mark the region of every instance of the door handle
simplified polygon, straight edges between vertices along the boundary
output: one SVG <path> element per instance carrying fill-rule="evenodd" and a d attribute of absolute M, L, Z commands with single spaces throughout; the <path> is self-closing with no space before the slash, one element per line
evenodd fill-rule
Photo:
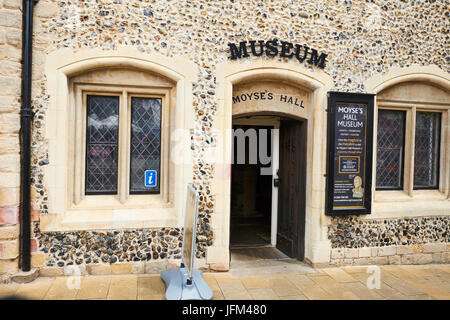
<path fill-rule="evenodd" d="M 279 187 L 280 179 L 279 178 L 275 178 L 274 181 L 274 187 Z"/>
<path fill-rule="evenodd" d="M 278 168 L 276 174 L 277 178 L 274 178 L 273 184 L 274 182 L 274 187 L 279 187 L 280 180 L 279 175 L 279 170 Z"/>

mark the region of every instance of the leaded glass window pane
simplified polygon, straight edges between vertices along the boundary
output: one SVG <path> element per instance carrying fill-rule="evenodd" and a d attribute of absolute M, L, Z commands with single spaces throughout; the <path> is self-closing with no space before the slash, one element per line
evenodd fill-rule
<path fill-rule="evenodd" d="M 402 111 L 388 110 L 379 110 L 378 115 L 377 140 L 377 154 L 376 177 L 376 189 L 403 189 L 403 173 L 404 151 L 405 122 L 406 112 Z"/>
<path fill-rule="evenodd" d="M 87 95 L 87 121 L 86 144 L 86 167 L 85 194 L 117 194 L 118 166 L 118 131 L 119 109 L 119 97 L 115 96 L 105 96 Z"/>
<path fill-rule="evenodd" d="M 131 126 L 130 185 L 130 194 L 137 193 L 160 193 L 160 175 L 161 153 L 161 112 L 162 100 L 158 98 L 153 98 L 131 97 Z M 156 171 L 156 177 L 153 175 L 156 180 L 156 186 L 150 187 L 145 185 L 145 171 L 152 170 Z"/>
<path fill-rule="evenodd" d="M 414 188 L 438 188 L 439 162 L 440 129 L 441 117 L 441 113 L 431 112 L 417 112 L 416 115 L 415 142 L 414 165 Z"/>

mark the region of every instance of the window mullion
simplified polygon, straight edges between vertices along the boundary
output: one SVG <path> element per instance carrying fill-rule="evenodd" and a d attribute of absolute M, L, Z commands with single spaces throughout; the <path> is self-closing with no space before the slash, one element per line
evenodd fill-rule
<path fill-rule="evenodd" d="M 407 136 L 405 138 L 405 189 L 409 196 L 413 196 L 414 174 L 414 156 L 415 136 L 416 114 L 416 106 L 414 106 L 408 111 L 410 115 L 407 115 L 408 120 L 406 127 Z"/>
<path fill-rule="evenodd" d="M 127 144 L 129 127 L 128 124 L 129 113 L 128 109 L 128 96 L 127 91 L 123 90 L 122 93 L 120 106 L 119 129 L 119 171 L 118 175 L 119 191 L 119 201 L 124 205 L 128 197 L 127 186 L 127 182 L 128 172 L 127 168 L 128 164 L 128 142 Z"/>

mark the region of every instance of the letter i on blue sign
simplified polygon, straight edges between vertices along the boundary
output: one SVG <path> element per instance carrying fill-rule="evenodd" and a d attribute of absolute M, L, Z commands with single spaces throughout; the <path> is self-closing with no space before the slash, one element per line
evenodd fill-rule
<path fill-rule="evenodd" d="M 155 170 L 146 170 L 145 173 L 145 186 L 148 187 L 155 187 L 157 184 L 157 171 Z"/>

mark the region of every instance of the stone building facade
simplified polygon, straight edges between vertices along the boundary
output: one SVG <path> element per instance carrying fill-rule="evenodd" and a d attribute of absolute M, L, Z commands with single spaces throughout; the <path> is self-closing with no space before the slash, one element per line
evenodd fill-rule
<path fill-rule="evenodd" d="M 19 141 L 20 119 L 21 73 L 22 22 L 21 2 L 17 1 L 2 1 L 0 17 L 1 21 L 0 41 L 2 66 L 0 72 L 0 81 L 2 88 L 0 114 L 0 159 L 1 163 L 0 174 L 0 226 L 0 267 L 1 273 L 16 273 L 19 269 L 19 215 L 20 193 L 20 148 Z"/>
<path fill-rule="evenodd" d="M 230 238 L 231 130 L 237 119 L 259 115 L 305 119 L 306 123 L 304 260 L 316 266 L 351 264 L 401 264 L 446 263 L 450 261 L 449 229 L 450 225 L 450 98 L 448 8 L 445 1 L 284 1 L 215 1 L 95 0 L 75 1 L 41 0 L 35 4 L 33 24 L 32 108 L 34 113 L 32 132 L 32 236 L 32 267 L 39 268 L 42 275 L 68 274 L 68 266 L 75 265 L 85 274 L 154 272 L 180 262 L 185 188 L 191 181 L 200 193 L 197 237 L 197 266 L 218 271 L 230 269 Z M 376 93 L 375 125 L 379 109 L 405 111 L 405 152 L 401 187 L 396 190 L 378 190 L 373 182 L 372 214 L 330 218 L 325 214 L 326 122 L 327 95 L 329 91 Z M 0 191 L 0 274 L 19 272 L 20 149 L 19 144 L 21 93 L 22 0 L 0 0 Z M 86 190 L 86 113 L 90 112 L 86 96 L 93 95 L 115 96 L 120 101 L 119 124 L 118 137 L 119 145 L 116 194 L 91 195 Z M 129 133 L 132 97 L 161 100 L 160 157 L 161 188 L 156 195 L 129 192 Z M 438 182 L 434 188 L 421 189 L 414 186 L 414 149 L 414 126 L 417 112 L 435 112 L 440 114 Z M 275 40 L 281 53 L 281 42 L 300 45 L 307 58 L 247 54 L 243 50 L 239 59 L 230 60 L 230 42 L 242 51 L 239 43 Z M 249 90 L 286 90 L 305 99 L 305 107 L 301 110 L 285 104 L 237 103 L 231 98 Z M 376 172 L 377 146 L 374 142 L 374 176 Z M 322 69 L 318 59 L 321 53 L 327 54 Z"/>

